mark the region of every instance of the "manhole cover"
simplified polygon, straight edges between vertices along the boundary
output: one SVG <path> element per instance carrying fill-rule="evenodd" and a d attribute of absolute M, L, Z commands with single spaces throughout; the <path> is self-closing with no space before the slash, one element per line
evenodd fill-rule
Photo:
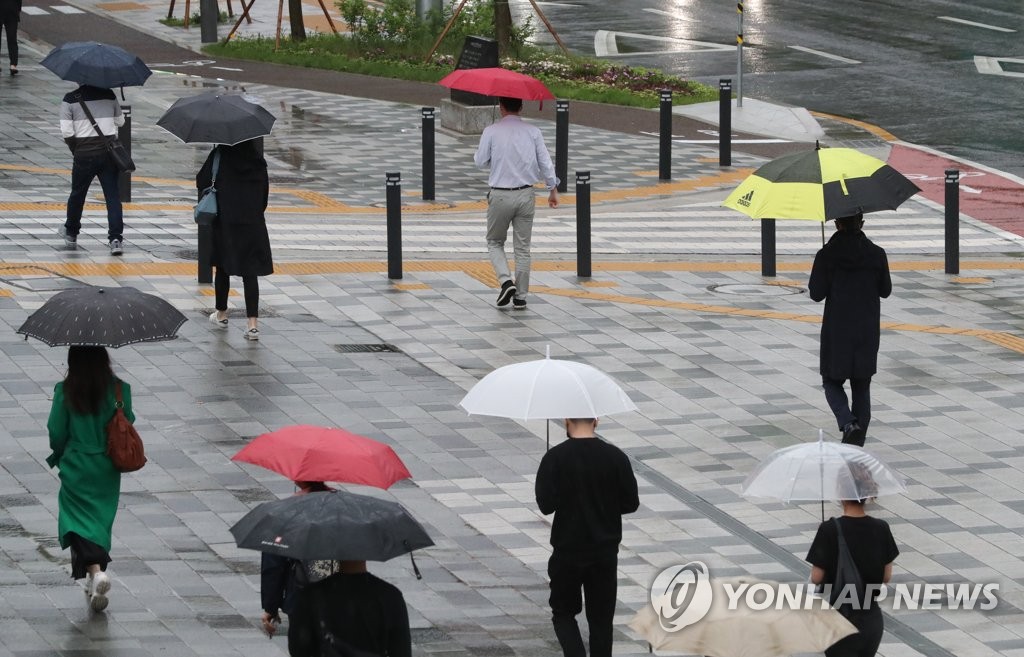
<path fill-rule="evenodd" d="M 198 261 L 198 250 L 194 249 L 177 249 L 172 252 L 173 257 L 184 260 Z"/>
<path fill-rule="evenodd" d="M 801 294 L 805 291 L 802 287 L 787 285 L 759 284 L 725 284 L 721 285 L 713 285 L 708 287 L 709 291 L 723 294 L 749 296 L 772 297 Z"/>
<path fill-rule="evenodd" d="M 383 343 L 378 344 L 341 344 L 333 345 L 333 348 L 340 353 L 402 353 L 400 349 L 394 345 Z"/>

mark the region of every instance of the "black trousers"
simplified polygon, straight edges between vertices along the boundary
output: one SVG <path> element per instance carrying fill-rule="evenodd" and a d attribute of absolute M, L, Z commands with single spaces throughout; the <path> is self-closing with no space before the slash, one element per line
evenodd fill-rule
<path fill-rule="evenodd" d="M 19 13 L 6 13 L 0 14 L 0 23 L 7 41 L 7 49 L 10 66 L 17 66 L 19 53 L 17 35 L 19 20 Z"/>
<path fill-rule="evenodd" d="M 81 579 L 86 577 L 88 570 L 88 566 L 96 564 L 100 566 L 101 571 L 105 571 L 107 566 L 111 561 L 109 554 L 105 549 L 73 532 L 68 532 L 66 538 L 72 555 L 72 579 Z"/>
<path fill-rule="evenodd" d="M 617 593 L 617 553 L 590 556 L 559 554 L 557 550 L 549 559 L 548 570 L 551 591 L 549 602 L 551 607 L 554 630 L 565 657 L 586 657 L 587 654 L 576 618 L 585 606 L 589 630 L 590 657 L 612 657 L 613 624 Z"/>
<path fill-rule="evenodd" d="M 825 651 L 826 657 L 875 657 L 882 638 L 884 621 L 881 609 L 875 606 L 870 610 L 862 613 L 856 613 L 848 619 L 860 632 L 843 638 Z"/>
<path fill-rule="evenodd" d="M 870 387 L 871 378 L 857 379 L 850 379 L 851 398 L 847 397 L 844 387 L 845 380 L 823 377 L 823 384 L 826 400 L 836 418 L 840 431 L 849 423 L 856 421 L 866 433 L 871 418 Z"/>
<path fill-rule="evenodd" d="M 242 276 L 246 314 L 250 318 L 258 316 L 259 285 L 257 276 Z M 219 311 L 226 311 L 230 285 L 229 284 L 230 276 L 217 267 L 214 280 L 215 296 L 215 308 Z"/>

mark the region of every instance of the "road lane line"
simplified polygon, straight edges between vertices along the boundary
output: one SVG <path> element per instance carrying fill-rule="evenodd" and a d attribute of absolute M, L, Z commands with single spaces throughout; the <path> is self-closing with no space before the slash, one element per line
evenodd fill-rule
<path fill-rule="evenodd" d="M 948 16 L 938 16 L 937 19 L 969 26 L 982 28 L 1005 33 L 1013 33 L 1017 30 L 981 23 Z"/>
<path fill-rule="evenodd" d="M 859 64 L 863 62 L 857 60 L 851 59 L 836 55 L 813 49 L 801 46 L 790 45 L 789 48 L 800 51 L 820 56 L 826 58 L 850 64 Z"/>

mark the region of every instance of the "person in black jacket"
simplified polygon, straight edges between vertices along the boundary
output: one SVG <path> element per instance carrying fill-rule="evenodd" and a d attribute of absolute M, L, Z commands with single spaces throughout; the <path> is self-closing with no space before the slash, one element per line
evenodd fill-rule
<path fill-rule="evenodd" d="M 210 316 L 210 320 L 217 328 L 226 329 L 228 325 L 227 302 L 229 291 L 229 276 L 241 276 L 243 283 L 247 325 L 244 335 L 247 340 L 259 340 L 258 319 L 259 286 L 257 277 L 273 274 L 273 266 L 271 250 L 265 215 L 269 197 L 269 180 L 266 160 L 263 156 L 259 138 L 243 142 L 233 146 L 219 145 L 213 149 L 196 178 L 199 199 L 212 182 L 212 171 L 215 154 L 220 153 L 216 183 L 218 206 L 218 215 L 213 224 L 212 264 L 216 269 L 214 284 L 215 290 L 215 311 Z"/>
<path fill-rule="evenodd" d="M 577 418 L 564 421 L 569 439 L 550 449 L 541 460 L 535 483 L 535 493 L 539 510 L 546 515 L 554 513 L 551 535 L 553 553 L 549 560 L 550 598 L 554 631 L 566 657 L 587 657 L 576 617 L 583 609 L 582 590 L 586 601 L 586 615 L 589 627 L 591 657 L 610 657 L 617 592 L 617 555 L 622 536 L 622 515 L 636 511 L 639 507 L 638 486 L 627 455 L 618 448 L 604 441 L 595 433 L 598 422 L 596 418 Z"/>
<path fill-rule="evenodd" d="M 863 446 L 871 416 L 870 382 L 877 369 L 877 357 L 880 340 L 880 299 L 891 295 L 892 286 L 886 253 L 863 233 L 863 214 L 835 219 L 837 230 L 815 257 L 808 285 L 811 299 L 825 302 L 821 331 L 820 368 L 826 399 L 843 434 L 843 442 Z M 848 378 L 850 382 L 852 405 L 843 387 Z"/>
<path fill-rule="evenodd" d="M 401 591 L 393 585 L 367 572 L 365 561 L 341 561 L 341 572 L 321 580 L 305 588 L 290 616 L 291 629 L 288 636 L 289 657 L 320 657 L 331 653 L 327 645 L 333 645 L 334 654 L 350 656 L 411 657 L 411 634 L 407 608 Z"/>
<path fill-rule="evenodd" d="M 17 37 L 18 25 L 20 21 L 20 15 L 22 8 L 22 0 L 0 0 L 0 26 L 6 35 L 9 64 L 9 71 L 12 76 L 17 75 L 19 54 Z"/>

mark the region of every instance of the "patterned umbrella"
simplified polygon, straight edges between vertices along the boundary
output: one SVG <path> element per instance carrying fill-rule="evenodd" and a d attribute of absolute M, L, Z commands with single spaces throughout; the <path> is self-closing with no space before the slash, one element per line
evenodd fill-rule
<path fill-rule="evenodd" d="M 178 328 L 187 320 L 185 316 L 165 300 L 131 287 L 105 287 L 91 286 L 65 290 L 53 296 L 24 322 L 16 332 L 39 339 L 49 346 L 101 346 L 115 348 L 134 343 L 175 339 Z"/>

